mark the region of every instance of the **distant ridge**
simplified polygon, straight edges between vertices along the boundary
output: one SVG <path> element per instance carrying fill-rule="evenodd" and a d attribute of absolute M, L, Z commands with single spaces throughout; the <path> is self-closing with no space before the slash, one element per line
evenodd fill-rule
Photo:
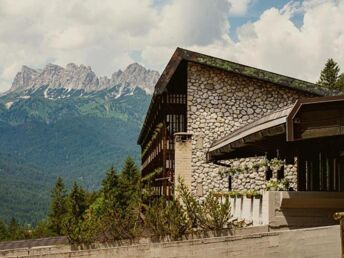
<path fill-rule="evenodd" d="M 155 84 L 160 76 L 157 71 L 149 70 L 137 63 L 130 64 L 124 71 L 119 70 L 119 71 L 113 73 L 110 78 L 103 76 L 98 77 L 92 70 L 90 66 L 78 65 L 71 63 L 64 68 L 58 65 L 52 64 L 48 64 L 42 69 L 34 69 L 27 66 L 23 65 L 21 71 L 16 74 L 11 87 L 10 92 L 17 91 L 21 91 L 40 88 L 42 86 L 46 86 L 50 89 L 63 88 L 67 89 L 82 90 L 89 92 L 103 90 L 118 85 L 134 88 L 139 87 L 146 91 L 148 94 L 152 94 Z"/>
<path fill-rule="evenodd" d="M 49 64 L 42 69 L 33 69 L 27 66 L 23 66 L 20 72 L 16 75 L 10 90 L 0 95 L 0 218 L 8 221 L 13 217 L 24 223 L 34 224 L 46 216 L 49 203 L 50 190 L 58 176 L 63 177 L 68 187 L 75 181 L 89 189 L 97 189 L 107 169 L 113 165 L 120 167 L 128 155 L 139 161 L 139 148 L 136 144 L 136 139 L 151 98 L 152 91 L 159 77 L 159 72 L 149 70 L 136 63 L 130 65 L 123 71 L 114 72 L 111 77 L 99 77 L 88 67 L 71 63 L 64 67 L 53 64 Z"/>

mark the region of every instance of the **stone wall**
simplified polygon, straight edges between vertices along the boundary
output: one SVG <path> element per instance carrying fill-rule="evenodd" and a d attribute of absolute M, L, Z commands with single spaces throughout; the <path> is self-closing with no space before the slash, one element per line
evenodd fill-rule
<path fill-rule="evenodd" d="M 188 76 L 187 107 L 188 115 L 187 120 L 188 126 L 187 131 L 193 134 L 192 147 L 193 145 L 192 158 L 192 176 L 193 180 L 191 186 L 193 192 L 202 198 L 210 191 L 224 191 L 228 189 L 228 177 L 223 178 L 219 173 L 219 166 L 206 163 L 206 154 L 213 141 L 218 139 L 251 122 L 269 113 L 293 104 L 299 97 L 311 97 L 311 94 L 276 85 L 241 75 L 212 68 L 193 63 L 188 63 Z M 239 189 L 246 190 L 247 187 L 253 187 L 259 190 L 265 185 L 263 171 L 260 171 L 253 176 L 250 172 L 233 179 L 233 185 L 235 189 Z M 288 167 L 289 172 L 288 177 L 296 183 L 295 173 Z M 245 163 L 249 160 L 237 160 L 237 162 Z"/>
<path fill-rule="evenodd" d="M 20 257 L 52 257 L 59 258 L 82 257 L 108 258 L 112 257 L 125 258 L 138 258 L 142 257 L 153 258 L 173 258 L 177 257 L 181 258 L 232 257 L 238 257 L 242 258 L 249 257 L 263 258 L 288 257 L 340 257 L 341 253 L 340 232 L 339 224 L 334 226 L 275 232 L 258 233 L 244 236 L 224 237 L 217 237 L 201 239 L 171 242 L 142 244 L 114 247 L 107 246 L 99 247 L 95 249 L 73 250 L 66 251 L 62 246 L 59 251 L 50 246 L 43 249 L 30 249 L 20 253 Z M 1 257 L 17 257 L 13 251 Z"/>
<path fill-rule="evenodd" d="M 233 167 L 237 167 L 242 168 L 240 173 L 237 173 L 232 176 L 232 191 L 244 191 L 250 189 L 259 191 L 265 189 L 266 183 L 266 170 L 269 168 L 266 166 L 260 166 L 258 165 L 264 161 L 264 157 L 255 157 L 251 158 L 245 158 L 233 160 L 229 163 Z M 290 184 L 289 186 L 294 190 L 297 190 L 297 168 L 296 163 L 293 166 L 292 164 L 284 165 L 284 178 L 287 179 Z M 222 180 L 227 180 L 226 175 L 226 168 L 219 168 L 220 174 L 223 174 Z M 272 168 L 272 178 L 277 178 L 277 170 Z"/>

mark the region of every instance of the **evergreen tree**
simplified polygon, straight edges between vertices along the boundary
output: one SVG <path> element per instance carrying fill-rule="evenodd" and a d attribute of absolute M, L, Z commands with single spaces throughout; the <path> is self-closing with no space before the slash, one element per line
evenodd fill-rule
<path fill-rule="evenodd" d="M 7 227 L 4 221 L 0 219 L 0 241 L 2 241 L 7 240 L 9 236 L 8 237 L 8 232 Z"/>
<path fill-rule="evenodd" d="M 56 232 L 52 232 L 51 229 L 51 225 L 49 221 L 47 220 L 41 220 L 32 231 L 32 237 L 35 238 L 42 238 L 52 236 L 55 234 L 56 234 Z M 62 220 L 60 225 L 61 229 L 62 231 Z"/>
<path fill-rule="evenodd" d="M 17 240 L 24 239 L 25 237 L 25 231 L 23 227 L 18 223 L 16 219 L 12 217 L 11 221 L 10 222 L 8 227 L 8 231 L 9 239 L 12 240 Z"/>
<path fill-rule="evenodd" d="M 140 172 L 134 161 L 131 157 L 128 157 L 125 162 L 124 166 L 119 177 L 118 191 L 119 193 L 118 201 L 121 207 L 125 208 L 132 204 L 136 206 L 141 199 L 140 176 Z"/>
<path fill-rule="evenodd" d="M 102 182 L 102 193 L 104 194 L 104 198 L 108 201 L 115 202 L 115 201 L 117 197 L 118 189 L 118 185 L 119 181 L 117 173 L 114 167 L 111 167 L 109 171 L 107 172 L 106 177 Z"/>
<path fill-rule="evenodd" d="M 74 183 L 73 187 L 69 196 L 69 204 L 70 206 L 69 215 L 78 220 L 82 219 L 82 217 L 84 213 L 88 206 L 86 200 L 86 193 L 84 189 L 80 186 L 77 185 L 77 183 Z"/>
<path fill-rule="evenodd" d="M 69 238 L 70 243 L 81 243 L 86 241 L 85 235 L 84 218 L 85 212 L 88 206 L 86 199 L 86 193 L 82 187 L 77 185 L 75 182 L 68 197 L 68 210 L 67 215 L 64 220 L 63 227 L 63 233 L 67 234 L 68 240 Z"/>
<path fill-rule="evenodd" d="M 336 83 L 336 88 L 341 90 L 344 91 L 344 73 L 342 73 L 339 77 Z"/>
<path fill-rule="evenodd" d="M 66 194 L 65 186 L 61 177 L 58 177 L 58 178 L 54 187 L 51 194 L 51 203 L 49 215 L 49 220 L 50 228 L 55 234 L 60 235 L 62 234 L 62 224 L 63 220 L 67 213 Z"/>
<path fill-rule="evenodd" d="M 326 62 L 324 69 L 321 71 L 320 80 L 316 83 L 323 87 L 325 87 L 331 89 L 337 89 L 338 85 L 336 84 L 339 77 L 339 72 L 340 70 L 337 63 L 331 58 Z"/>

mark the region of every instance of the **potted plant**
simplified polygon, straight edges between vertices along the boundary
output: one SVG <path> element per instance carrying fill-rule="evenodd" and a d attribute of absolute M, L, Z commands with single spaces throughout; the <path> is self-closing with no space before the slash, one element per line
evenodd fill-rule
<path fill-rule="evenodd" d="M 279 180 L 275 178 L 271 178 L 266 184 L 266 190 L 269 191 L 287 191 L 289 187 L 289 181 L 285 179 Z"/>
<path fill-rule="evenodd" d="M 231 191 L 230 190 L 229 195 L 231 198 L 235 198 L 237 194 L 235 191 Z"/>
<path fill-rule="evenodd" d="M 247 190 L 245 194 L 247 198 L 252 198 L 254 194 L 255 191 L 253 190 L 248 190 L 248 192 Z"/>
<path fill-rule="evenodd" d="M 281 169 L 284 164 L 284 161 L 276 158 L 274 158 L 269 161 L 269 166 L 272 170 L 276 170 L 276 171 Z"/>
<path fill-rule="evenodd" d="M 241 198 L 243 196 L 243 192 L 236 192 L 236 196 L 239 198 Z"/>
<path fill-rule="evenodd" d="M 262 193 L 259 191 L 254 191 L 254 192 L 253 196 L 258 199 L 259 198 L 263 197 L 262 196 Z"/>

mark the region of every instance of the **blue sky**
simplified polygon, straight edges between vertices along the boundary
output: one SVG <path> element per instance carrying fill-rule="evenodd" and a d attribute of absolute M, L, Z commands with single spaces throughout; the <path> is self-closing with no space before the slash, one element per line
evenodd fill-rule
<path fill-rule="evenodd" d="M 264 11 L 265 11 L 272 8 L 282 9 L 289 1 L 285 0 L 256 0 L 251 2 L 248 6 L 247 12 L 242 16 L 238 16 L 230 17 L 229 20 L 231 26 L 229 34 L 233 40 L 237 41 L 237 34 L 236 32 L 237 28 L 249 22 L 253 22 L 257 21 Z M 303 20 L 303 14 L 298 14 L 300 15 L 295 15 L 292 19 L 292 20 L 299 28 L 302 24 Z"/>
<path fill-rule="evenodd" d="M 97 0 L 64 0 L 56 1 L 34 0 L 0 0 L 0 76 L 0 92 L 8 90 L 16 73 L 20 71 L 23 64 L 35 68 L 42 68 L 50 62 L 64 66 L 70 62 L 91 66 L 98 76 L 108 76 L 118 69 L 123 69 L 132 62 L 139 62 L 148 68 L 157 70 L 161 72 L 176 48 L 181 47 L 267 70 L 314 82 L 318 79 L 320 71 L 327 59 L 331 57 L 344 69 L 344 0 L 203 0 L 102 0 L 100 5 Z"/>

